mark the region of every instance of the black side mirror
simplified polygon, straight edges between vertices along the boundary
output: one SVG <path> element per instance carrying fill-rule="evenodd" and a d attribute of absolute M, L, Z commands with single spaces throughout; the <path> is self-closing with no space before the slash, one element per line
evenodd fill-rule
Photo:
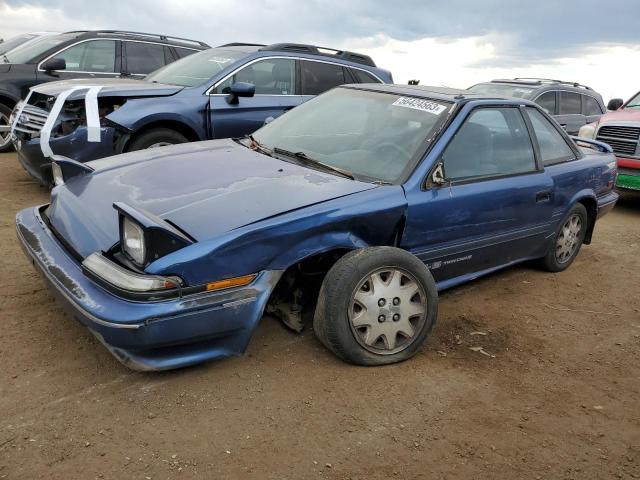
<path fill-rule="evenodd" d="M 255 85 L 250 83 L 242 82 L 237 82 L 232 84 L 229 90 L 229 94 L 226 98 L 227 102 L 232 105 L 238 104 L 239 97 L 253 97 L 255 94 Z"/>
<path fill-rule="evenodd" d="M 51 58 L 45 62 L 42 66 L 43 70 L 50 73 L 51 71 L 60 70 L 66 70 L 66 63 L 65 59 L 61 58 Z"/>
<path fill-rule="evenodd" d="M 608 110 L 615 111 L 619 109 L 624 103 L 623 99 L 617 98 L 613 99 L 611 99 L 608 104 L 607 107 Z"/>

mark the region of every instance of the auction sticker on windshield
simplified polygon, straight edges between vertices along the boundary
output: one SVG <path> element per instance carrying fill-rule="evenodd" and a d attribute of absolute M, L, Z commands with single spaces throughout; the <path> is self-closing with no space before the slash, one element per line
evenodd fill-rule
<path fill-rule="evenodd" d="M 416 98 L 406 97 L 400 97 L 391 105 L 403 107 L 410 108 L 423 111 L 437 115 L 439 115 L 447 109 L 447 106 L 428 100 Z"/>

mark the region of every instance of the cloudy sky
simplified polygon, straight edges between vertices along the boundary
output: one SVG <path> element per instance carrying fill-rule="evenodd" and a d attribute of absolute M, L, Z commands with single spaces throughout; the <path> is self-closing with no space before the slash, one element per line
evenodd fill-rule
<path fill-rule="evenodd" d="M 214 45 L 235 41 L 266 43 L 290 41 L 358 51 L 371 54 L 377 64 L 392 71 L 397 83 L 406 83 L 408 79 L 420 79 L 422 84 L 462 87 L 493 78 L 518 77 L 546 77 L 577 81 L 591 86 L 602 94 L 606 101 L 613 97 L 627 98 L 640 89 L 640 0 L 542 0 L 525 2 L 517 0 L 406 0 L 399 2 L 384 0 L 242 0 L 0 0 L 0 38 L 29 31 L 116 28 L 191 37 Z"/>

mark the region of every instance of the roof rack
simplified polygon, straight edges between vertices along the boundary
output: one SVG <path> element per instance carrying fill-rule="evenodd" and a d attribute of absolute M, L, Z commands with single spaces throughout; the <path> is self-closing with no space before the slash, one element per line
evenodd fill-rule
<path fill-rule="evenodd" d="M 161 40 L 166 41 L 176 41 L 193 44 L 206 48 L 210 48 L 210 46 L 204 42 L 195 40 L 178 37 L 156 34 L 145 33 L 141 32 L 117 30 L 97 30 L 95 31 L 88 30 L 84 31 L 78 31 L 79 34 L 80 32 L 87 33 L 95 33 L 99 35 L 112 34 L 116 34 L 126 36 L 130 36 L 147 37 Z M 70 33 L 76 33 L 74 32 L 67 32 Z"/>
<path fill-rule="evenodd" d="M 280 43 L 266 46 L 259 49 L 262 51 L 281 51 L 303 53 L 315 55 L 319 55 L 337 58 L 352 62 L 375 67 L 376 65 L 372 58 L 366 55 L 353 52 L 334 49 L 303 44 L 289 43 Z"/>
<path fill-rule="evenodd" d="M 499 79 L 491 81 L 497 83 L 511 82 L 515 81 L 525 83 L 536 85 L 549 84 L 556 84 L 567 85 L 572 86 L 578 88 L 583 88 L 587 90 L 592 90 L 592 88 L 588 86 L 578 83 L 579 82 L 564 81 L 556 79 L 543 78 L 533 77 L 517 77 L 513 79 Z"/>
<path fill-rule="evenodd" d="M 232 42 L 226 44 L 220 45 L 216 48 L 233 47 L 249 46 L 254 47 L 263 47 L 267 46 L 264 44 L 250 43 L 236 42 Z"/>

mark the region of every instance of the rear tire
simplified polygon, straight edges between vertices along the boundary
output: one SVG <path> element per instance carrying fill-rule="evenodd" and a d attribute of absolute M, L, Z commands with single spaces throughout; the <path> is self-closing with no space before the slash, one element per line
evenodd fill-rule
<path fill-rule="evenodd" d="M 322 284 L 313 322 L 313 327 L 317 337 L 326 347 L 343 360 L 358 365 L 381 365 L 404 361 L 418 352 L 434 325 L 437 315 L 438 296 L 434 279 L 422 261 L 406 251 L 391 247 L 373 247 L 356 250 L 343 256 L 328 272 Z"/>
<path fill-rule="evenodd" d="M 184 135 L 174 130 L 166 128 L 157 128 L 148 131 L 140 135 L 135 137 L 126 150 L 129 151 L 134 151 L 176 144 L 185 143 L 189 141 Z"/>
<path fill-rule="evenodd" d="M 588 223 L 588 217 L 586 209 L 581 203 L 576 203 L 562 221 L 547 254 L 543 259 L 543 266 L 551 272 L 559 272 L 568 268 L 575 259 L 578 254 L 584 240 L 587 231 Z"/>
<path fill-rule="evenodd" d="M 10 140 L 10 132 L 0 133 L 0 153 L 8 152 L 12 150 L 13 146 Z M 9 106 L 0 103 L 0 126 L 10 126 L 9 120 L 12 110 Z"/>

